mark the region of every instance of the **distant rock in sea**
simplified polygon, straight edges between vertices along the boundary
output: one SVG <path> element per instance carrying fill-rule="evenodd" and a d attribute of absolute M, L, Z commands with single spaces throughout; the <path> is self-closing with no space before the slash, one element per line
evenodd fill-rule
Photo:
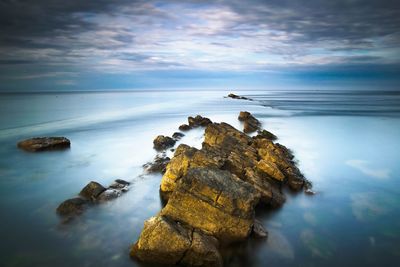
<path fill-rule="evenodd" d="M 35 137 L 37 138 L 32 138 L 21 141 L 17 143 L 17 147 L 26 151 L 33 152 L 45 151 L 52 150 L 61 150 L 70 148 L 71 143 L 70 140 L 64 137 Z"/>
<path fill-rule="evenodd" d="M 253 99 L 242 96 L 237 95 L 232 93 L 231 93 L 226 97 L 234 99 L 239 99 L 253 101 Z"/>

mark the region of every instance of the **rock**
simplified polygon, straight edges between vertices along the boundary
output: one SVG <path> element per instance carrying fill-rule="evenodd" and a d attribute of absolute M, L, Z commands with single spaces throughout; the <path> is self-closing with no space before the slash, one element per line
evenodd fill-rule
<path fill-rule="evenodd" d="M 105 202 L 118 197 L 121 196 L 122 192 L 122 191 L 117 189 L 109 188 L 104 191 L 98 196 L 96 200 L 100 202 Z"/>
<path fill-rule="evenodd" d="M 260 129 L 261 123 L 250 113 L 246 111 L 241 111 L 238 117 L 238 120 L 243 122 L 244 126 L 244 130 L 242 130 L 246 133 L 251 133 L 256 131 Z"/>
<path fill-rule="evenodd" d="M 260 238 L 266 238 L 268 237 L 268 233 L 265 229 L 261 222 L 259 220 L 255 219 L 254 221 L 253 228 L 253 232 L 252 232 L 255 237 Z"/>
<path fill-rule="evenodd" d="M 223 263 L 222 258 L 218 250 L 219 243 L 217 239 L 213 236 L 207 235 L 197 230 L 194 230 L 192 236 L 192 241 L 191 246 L 183 258 L 181 263 L 188 266 L 201 266 L 218 267 L 222 267 Z"/>
<path fill-rule="evenodd" d="M 190 131 L 188 130 L 192 129 L 192 127 L 186 124 L 183 124 L 179 126 L 179 130 L 184 131 Z"/>
<path fill-rule="evenodd" d="M 77 197 L 69 199 L 68 199 L 63 202 L 58 206 L 56 210 L 59 215 L 64 216 L 72 216 L 81 214 L 84 211 L 85 207 L 88 203 L 88 201 L 84 199 Z"/>
<path fill-rule="evenodd" d="M 154 158 L 153 162 L 150 162 L 143 165 L 145 171 L 148 173 L 158 172 L 165 173 L 167 164 L 170 162 L 170 158 L 169 157 L 168 158 L 164 152 L 163 154 L 159 154 Z"/>
<path fill-rule="evenodd" d="M 266 139 L 274 141 L 277 140 L 277 136 L 276 136 L 272 133 L 264 129 L 263 130 L 259 130 L 257 133 L 257 136 L 252 137 L 255 139 L 259 138 L 257 139 Z"/>
<path fill-rule="evenodd" d="M 248 112 L 241 112 L 238 117 L 244 124 L 246 132 L 258 130 L 257 136 L 251 137 L 226 123 L 213 123 L 209 120 L 200 116 L 188 117 L 190 127 L 206 126 L 201 150 L 181 143 L 176 149 L 174 155 L 166 167 L 160 186 L 160 192 L 164 206 L 158 216 L 145 223 L 145 227 L 138 241 L 132 249 L 132 255 L 143 261 L 194 266 L 220 266 L 222 262 L 217 243 L 224 245 L 247 238 L 251 233 L 257 237 L 266 238 L 268 234 L 260 222 L 254 220 L 255 206 L 261 201 L 271 207 L 278 207 L 286 201 L 281 189 L 286 185 L 295 190 L 309 185 L 300 172 L 293 160 L 293 154 L 285 147 L 272 141 L 277 137 L 266 130 L 260 130 L 261 124 Z"/>
<path fill-rule="evenodd" d="M 70 148 L 70 140 L 64 137 L 39 137 L 37 138 L 33 138 L 21 141 L 17 143 L 18 148 L 20 148 L 27 151 L 34 152 L 52 150 L 59 150 L 66 149 Z"/>
<path fill-rule="evenodd" d="M 239 121 L 245 121 L 249 119 L 250 117 L 251 116 L 252 116 L 250 112 L 244 111 L 240 111 L 238 118 Z"/>
<path fill-rule="evenodd" d="M 157 150 L 164 150 L 174 146 L 176 142 L 173 138 L 167 136 L 159 135 L 153 140 L 154 148 Z"/>
<path fill-rule="evenodd" d="M 173 132 L 172 138 L 176 140 L 176 141 L 181 139 L 181 138 L 185 136 L 184 134 L 179 132 L 175 132 L 174 134 Z"/>
<path fill-rule="evenodd" d="M 88 200 L 95 201 L 100 194 L 107 189 L 100 184 L 96 182 L 92 181 L 86 185 L 81 191 L 79 194 L 79 195 Z"/>
<path fill-rule="evenodd" d="M 130 185 L 130 182 L 126 181 L 122 179 L 116 179 L 115 182 L 119 184 L 125 185 L 126 186 Z"/>
<path fill-rule="evenodd" d="M 180 179 L 167 204 L 159 214 L 165 216 L 189 225 L 212 235 L 225 242 L 243 240 L 250 234 L 254 219 L 254 209 L 259 200 L 259 194 L 251 185 L 241 180 L 227 171 L 204 167 L 202 168 L 190 168 L 185 176 Z"/>
<path fill-rule="evenodd" d="M 191 227 L 185 226 L 166 217 L 162 216 L 153 217 L 146 221 L 144 227 L 137 243 L 131 248 L 130 255 L 142 261 L 153 263 L 158 263 L 172 265 L 205 266 L 222 266 L 222 259 L 217 249 L 218 245 L 218 241 L 214 238 L 206 235 L 199 231 L 195 230 Z"/>
<path fill-rule="evenodd" d="M 252 99 L 250 98 L 245 97 L 241 96 L 231 93 L 227 95 L 227 97 L 235 99 L 249 100 L 252 101 Z"/>
<path fill-rule="evenodd" d="M 195 116 L 197 117 L 188 117 L 188 122 L 190 127 L 194 128 L 197 127 L 205 127 L 213 122 L 208 118 L 204 117 L 203 117 L 199 115 Z"/>
<path fill-rule="evenodd" d="M 278 181 L 283 182 L 285 178 L 284 174 L 280 171 L 277 165 L 273 162 L 261 159 L 257 164 L 257 170 L 261 173 Z"/>

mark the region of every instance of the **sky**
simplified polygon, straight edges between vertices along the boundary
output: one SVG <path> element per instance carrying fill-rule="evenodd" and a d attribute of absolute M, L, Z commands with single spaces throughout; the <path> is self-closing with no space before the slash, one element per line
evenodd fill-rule
<path fill-rule="evenodd" d="M 0 91 L 86 90 L 166 88 L 227 88 L 246 89 L 285 86 L 291 84 L 316 86 L 349 82 L 380 85 L 386 83 L 398 86 L 400 78 L 400 2 L 381 0 L 288 0 L 152 1 L 99 0 L 93 1 L 69 0 L 0 0 Z"/>

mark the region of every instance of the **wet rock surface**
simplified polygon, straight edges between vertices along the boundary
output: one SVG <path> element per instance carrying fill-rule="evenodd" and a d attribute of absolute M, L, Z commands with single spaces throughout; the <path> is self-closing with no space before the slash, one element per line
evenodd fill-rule
<path fill-rule="evenodd" d="M 164 153 L 157 154 L 152 162 L 149 162 L 143 165 L 145 172 L 150 173 L 158 172 L 165 173 L 167 164 L 170 162 L 170 158 L 166 156 L 166 155 L 165 151 Z"/>
<path fill-rule="evenodd" d="M 110 200 L 114 199 L 120 196 L 125 192 L 129 190 L 130 183 L 124 180 L 120 179 L 116 179 L 113 183 L 106 188 L 102 185 L 96 182 L 92 181 L 87 184 L 81 191 L 78 196 L 66 200 L 59 205 L 56 210 L 57 214 L 64 218 L 66 222 L 70 219 L 74 217 L 83 213 L 86 208 L 90 205 L 106 202 Z"/>
<path fill-rule="evenodd" d="M 159 150 L 164 150 L 170 148 L 174 146 L 176 142 L 176 140 L 168 136 L 160 135 L 153 140 L 153 144 L 155 149 L 161 151 Z"/>
<path fill-rule="evenodd" d="M 180 264 L 194 266 L 221 266 L 222 262 L 217 246 L 213 240 L 223 247 L 233 242 L 244 240 L 251 235 L 260 238 L 265 238 L 269 235 L 261 223 L 255 219 L 255 208 L 261 201 L 265 207 L 278 207 L 286 201 L 281 189 L 286 186 L 295 191 L 305 188 L 310 191 L 311 185 L 304 177 L 295 164 L 293 154 L 284 146 L 274 142 L 276 136 L 269 132 L 261 129 L 261 124 L 250 112 L 241 112 L 238 119 L 248 124 L 246 132 L 258 131 L 257 136 L 251 137 L 226 123 L 214 123 L 200 116 L 188 117 L 190 128 L 205 126 L 204 141 L 200 150 L 180 143 L 167 166 L 160 185 L 160 193 L 165 201 L 165 206 L 157 216 L 147 221 L 141 235 L 131 251 L 131 256 L 146 262 L 170 264 Z"/>
<path fill-rule="evenodd" d="M 21 141 L 17 143 L 17 147 L 26 151 L 32 152 L 36 152 L 54 150 L 61 150 L 70 148 L 71 142 L 70 144 L 70 140 L 64 137 L 38 137 L 36 138 L 32 138 Z"/>

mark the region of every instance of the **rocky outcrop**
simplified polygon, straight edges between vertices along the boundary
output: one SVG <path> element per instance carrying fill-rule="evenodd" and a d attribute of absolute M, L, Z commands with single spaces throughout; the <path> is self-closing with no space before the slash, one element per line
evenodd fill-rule
<path fill-rule="evenodd" d="M 128 191 L 130 183 L 124 180 L 120 179 L 116 179 L 111 185 L 107 187 L 107 188 L 96 182 L 92 181 L 87 184 L 81 191 L 78 197 L 71 198 L 66 200 L 59 205 L 56 210 L 58 214 L 68 220 L 75 216 L 79 215 L 85 210 L 87 206 L 108 201 L 116 198 L 120 196 L 125 192 Z"/>
<path fill-rule="evenodd" d="M 161 151 L 159 150 L 164 150 L 174 146 L 176 142 L 176 140 L 168 136 L 160 135 L 159 135 L 153 140 L 153 144 L 155 149 Z"/>
<path fill-rule="evenodd" d="M 225 242 L 235 241 L 244 239 L 250 234 L 254 219 L 254 209 L 259 199 L 259 194 L 251 185 L 241 180 L 230 172 L 213 168 L 195 167 L 197 168 L 190 168 L 187 174 L 179 181 L 169 199 L 167 204 L 163 209 L 160 214 L 165 216 L 192 226 L 212 235 Z"/>
<path fill-rule="evenodd" d="M 227 96 L 228 98 L 237 99 L 248 100 L 252 101 L 253 99 L 242 96 L 237 95 L 232 93 L 231 93 Z"/>
<path fill-rule="evenodd" d="M 70 140 L 64 137 L 36 137 L 38 138 L 33 138 L 24 140 L 17 143 L 18 148 L 31 152 L 35 152 L 53 150 L 61 150 L 70 148 L 71 142 L 70 144 Z"/>
<path fill-rule="evenodd" d="M 138 241 L 131 250 L 131 255 L 143 261 L 171 264 L 181 264 L 195 266 L 220 266 L 221 262 L 219 253 L 213 239 L 218 240 L 219 244 L 224 245 L 245 239 L 251 235 L 261 238 L 266 238 L 268 234 L 259 221 L 255 220 L 255 208 L 260 201 L 272 207 L 283 205 L 285 198 L 280 188 L 287 185 L 295 191 L 310 186 L 298 169 L 295 164 L 293 154 L 284 146 L 273 142 L 277 137 L 271 133 L 260 129 L 261 124 L 249 112 L 241 112 L 239 116 L 240 120 L 256 125 L 255 130 L 259 131 L 256 136 L 251 137 L 228 124 L 207 122 L 202 149 L 197 149 L 184 144 L 179 145 L 167 166 L 161 181 L 160 192 L 166 203 L 164 207 L 157 216 L 147 221 Z M 189 118 L 189 127 L 199 127 L 204 118 L 198 116 Z M 198 249 L 194 250 L 194 243 Z"/>
<path fill-rule="evenodd" d="M 261 125 L 261 123 L 249 112 L 245 111 L 241 111 L 238 117 L 239 121 L 241 121 L 243 122 L 244 130 L 242 130 L 246 133 L 251 133 L 256 131 L 260 129 Z"/>

